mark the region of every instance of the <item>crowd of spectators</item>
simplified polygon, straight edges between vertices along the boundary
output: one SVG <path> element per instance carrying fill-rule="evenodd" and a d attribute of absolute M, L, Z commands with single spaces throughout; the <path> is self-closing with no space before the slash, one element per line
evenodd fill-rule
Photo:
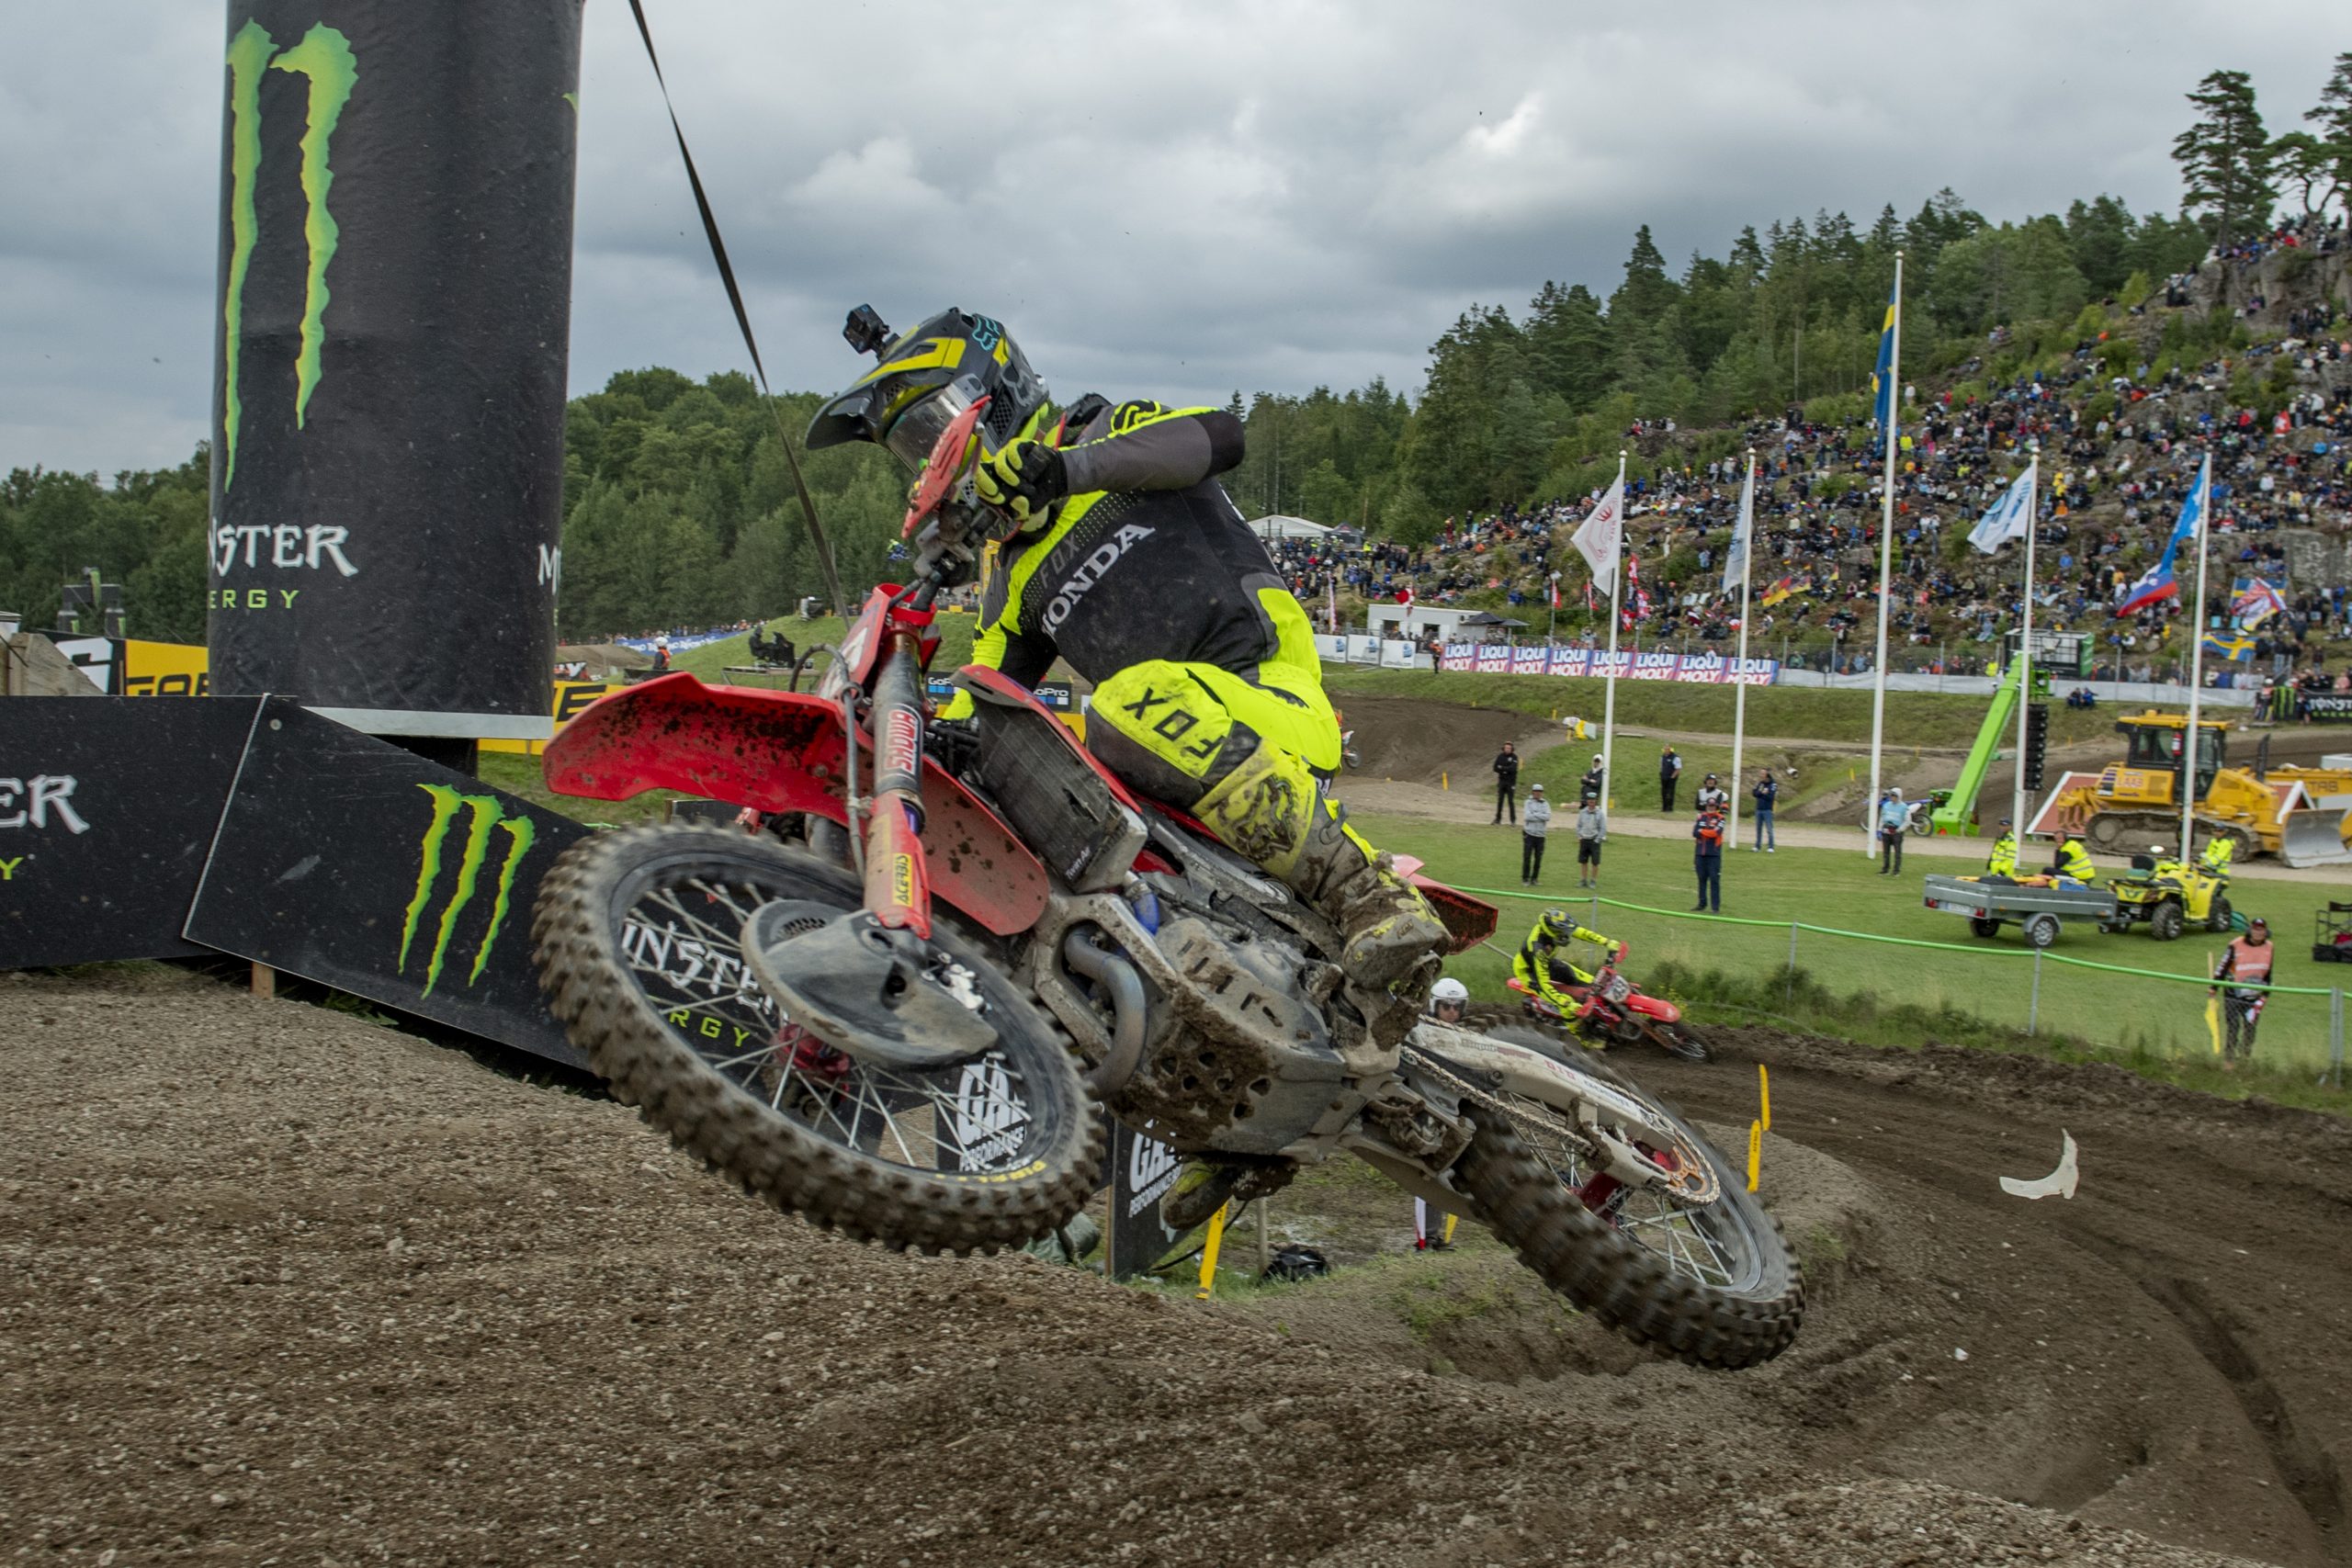
<path fill-rule="evenodd" d="M 2325 298 L 2283 312 L 2284 335 L 2188 364 L 2098 336 L 2077 344 L 2061 367 L 1994 381 L 1981 357 L 1957 368 L 1951 390 L 1905 389 L 1897 460 L 1890 652 L 1898 668 L 1981 671 L 1996 637 L 2018 623 L 2023 588 L 2018 550 L 1987 557 L 1964 537 L 2038 446 L 2036 626 L 2093 637 L 2095 680 L 2185 680 L 2193 568 L 2177 593 L 2119 620 L 2110 607 L 2161 552 L 2209 453 L 2213 464 L 2209 613 L 2225 616 L 2233 584 L 2258 577 L 2283 594 L 2284 611 L 2207 659 L 2209 682 L 2230 683 L 2305 671 L 2321 639 L 2352 636 L 2352 589 L 2343 581 L 2298 581 L 2288 572 L 2282 529 L 2314 528 L 2339 549 L 2352 540 L 2352 320 Z M 1820 423 L 1794 407 L 1740 433 L 1759 457 L 1752 639 L 1773 656 L 1847 673 L 1869 671 L 1875 637 L 1883 462 L 1871 423 Z M 1319 613 L 1328 589 L 1388 601 L 1408 587 L 1419 604 L 1544 606 L 1547 574 L 1559 564 L 1567 604 L 1582 609 L 1587 577 L 1566 538 L 1587 509 L 1581 501 L 1447 522 L 1428 547 L 1290 545 L 1282 557 L 1295 589 Z M 1639 558 L 1653 616 L 1638 629 L 1647 645 L 1718 651 L 1736 633 L 1737 596 L 1721 593 L 1722 559 L 1737 512 L 1743 457 L 1662 464 L 1628 483 L 1629 546 Z M 2343 227 L 2297 224 L 2217 255 L 2222 265 L 2248 266 L 2282 245 L 2331 253 L 2345 245 Z M 1662 422 L 1630 434 L 1662 457 L 1673 448 Z"/>

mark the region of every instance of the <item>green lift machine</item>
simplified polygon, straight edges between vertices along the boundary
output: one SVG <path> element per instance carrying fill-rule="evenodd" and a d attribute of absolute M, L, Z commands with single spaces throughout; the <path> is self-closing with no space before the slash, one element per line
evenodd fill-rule
<path fill-rule="evenodd" d="M 1976 804 L 1986 771 L 2002 754 L 2004 744 L 2013 737 L 2021 675 L 2030 668 L 2033 682 L 2030 700 L 2036 711 L 2029 713 L 2027 788 L 2039 789 L 2041 739 L 2047 732 L 2047 704 L 2054 673 L 2082 679 L 2090 654 L 2091 639 L 2083 634 L 2036 630 L 2031 662 L 2017 658 L 2020 634 L 2012 630 L 2003 637 L 2004 666 L 1999 671 L 1991 704 L 1965 760 L 1956 785 L 1934 803 L 1928 818 L 1933 836 L 1976 836 Z"/>

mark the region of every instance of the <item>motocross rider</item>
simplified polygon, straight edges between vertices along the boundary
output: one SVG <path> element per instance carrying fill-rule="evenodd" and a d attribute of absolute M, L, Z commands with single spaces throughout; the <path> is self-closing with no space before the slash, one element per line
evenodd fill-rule
<path fill-rule="evenodd" d="M 1226 843 L 1282 880 L 1341 930 L 1343 967 L 1356 988 L 1390 1002 L 1374 1027 L 1393 1040 L 1418 1014 L 1438 970 L 1446 931 L 1419 895 L 1346 820 L 1328 784 L 1341 761 L 1340 736 L 1306 615 L 1215 477 L 1239 463 L 1245 447 L 1242 422 L 1224 411 L 1086 396 L 1060 406 L 999 321 L 952 308 L 883 343 L 886 330 L 868 310 L 851 316 L 850 342 L 876 351 L 878 364 L 818 412 L 806 440 L 811 450 L 862 439 L 883 445 L 914 469 L 956 414 L 985 396 L 974 485 L 995 526 L 979 559 L 980 604 L 973 660 L 1033 687 L 1058 656 L 1094 684 L 1086 745 L 1138 792 L 1190 812 Z M 1180 1179 L 1162 1213 L 1213 1208 L 1197 1168 Z M 970 694 L 957 693 L 941 716 L 970 715 Z"/>
<path fill-rule="evenodd" d="M 1581 940 L 1605 949 L 1612 959 L 1622 952 L 1622 944 L 1576 922 L 1565 910 L 1555 907 L 1542 913 L 1513 960 L 1513 976 L 1536 995 L 1561 1010 L 1564 1018 L 1572 1018 L 1584 1003 L 1581 998 L 1570 994 L 1569 987 L 1589 987 L 1595 976 L 1578 967 L 1566 955 L 1567 943 Z"/>

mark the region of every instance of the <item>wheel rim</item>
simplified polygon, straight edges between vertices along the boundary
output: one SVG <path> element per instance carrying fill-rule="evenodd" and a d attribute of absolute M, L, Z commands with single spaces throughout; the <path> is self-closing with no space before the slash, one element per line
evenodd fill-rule
<path fill-rule="evenodd" d="M 1595 1166 L 1582 1138 L 1561 1111 L 1506 1090 L 1492 1097 L 1504 1108 L 1513 1129 L 1531 1152 L 1570 1192 L 1615 1227 L 1628 1240 L 1657 1255 L 1675 1272 L 1716 1289 L 1736 1292 L 1755 1289 L 1765 1273 L 1761 1249 L 1718 1188 L 1724 1172 L 1678 1126 L 1674 1147 L 1663 1154 L 1644 1145 L 1645 1153 L 1688 1173 L 1681 1185 L 1700 1190 L 1716 1190 L 1715 1201 L 1699 1205 L 1679 1201 L 1668 1190 L 1625 1186 Z"/>
<path fill-rule="evenodd" d="M 858 1060 L 792 1021 L 755 983 L 742 955 L 739 931 L 753 910 L 775 897 L 808 898 L 810 890 L 784 877 L 763 878 L 738 872 L 723 877 L 693 875 L 624 891 L 618 947 L 632 982 L 678 1038 L 734 1091 L 817 1138 L 879 1162 L 930 1173 L 1003 1172 L 1035 1161 L 1046 1131 L 1030 1113 L 1032 1099 L 1019 1066 L 1001 1050 L 942 1067 L 919 1070 L 884 1066 Z M 848 909 L 853 903 L 828 897 L 824 901 Z"/>

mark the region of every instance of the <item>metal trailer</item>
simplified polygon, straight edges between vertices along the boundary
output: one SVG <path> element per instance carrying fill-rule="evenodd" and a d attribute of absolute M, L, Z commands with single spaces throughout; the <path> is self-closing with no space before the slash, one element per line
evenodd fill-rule
<path fill-rule="evenodd" d="M 2005 923 L 2018 924 L 2030 948 L 2047 948 L 2057 939 L 2064 921 L 2087 921 L 2102 926 L 2112 922 L 2118 910 L 2114 894 L 2107 889 L 2043 887 L 1986 882 L 1959 876 L 1929 874 L 1925 879 L 1925 907 L 1967 917 L 1972 933 L 1982 939 L 1995 937 Z"/>

